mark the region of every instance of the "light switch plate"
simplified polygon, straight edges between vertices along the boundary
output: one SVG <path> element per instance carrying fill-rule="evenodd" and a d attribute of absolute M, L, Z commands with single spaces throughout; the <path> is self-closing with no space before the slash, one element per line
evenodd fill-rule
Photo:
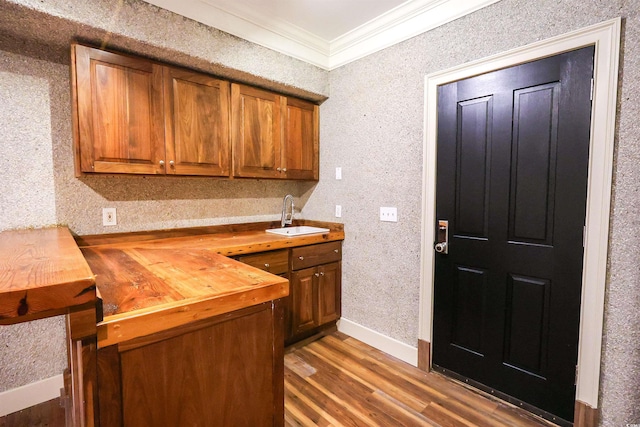
<path fill-rule="evenodd" d="M 336 167 L 336 180 L 341 180 L 342 178 L 342 168 L 340 167 Z"/>
<path fill-rule="evenodd" d="M 335 208 L 335 216 L 336 218 L 340 218 L 342 216 L 341 213 L 341 205 L 336 205 Z"/>
<path fill-rule="evenodd" d="M 103 218 L 103 226 L 113 226 L 117 225 L 116 208 L 103 208 L 102 212 Z"/>
<path fill-rule="evenodd" d="M 380 221 L 389 222 L 396 222 L 398 221 L 397 216 L 397 208 L 395 207 L 380 207 Z"/>

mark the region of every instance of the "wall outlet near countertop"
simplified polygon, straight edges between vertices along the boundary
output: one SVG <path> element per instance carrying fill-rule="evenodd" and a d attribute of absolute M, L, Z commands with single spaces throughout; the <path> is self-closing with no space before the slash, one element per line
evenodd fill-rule
<path fill-rule="evenodd" d="M 117 225 L 116 208 L 103 208 L 102 212 L 103 220 L 103 226 L 113 226 Z"/>
<path fill-rule="evenodd" d="M 335 208 L 335 216 L 336 218 L 340 218 L 342 216 L 342 212 L 341 205 L 336 205 Z"/>

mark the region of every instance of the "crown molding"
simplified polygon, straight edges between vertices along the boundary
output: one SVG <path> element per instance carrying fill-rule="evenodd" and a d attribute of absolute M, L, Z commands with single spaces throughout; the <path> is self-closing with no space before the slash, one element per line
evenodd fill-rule
<path fill-rule="evenodd" d="M 395 8 L 364 25 L 331 42 L 327 68 L 331 70 L 411 38 L 497 2 L 501 0 L 411 0 Z"/>
<path fill-rule="evenodd" d="M 258 14 L 249 8 L 238 5 L 232 10 L 222 8 L 211 0 L 144 0 L 152 4 L 265 47 L 314 65 L 326 70 L 331 70 L 408 39 L 494 3 L 500 0 L 410 0 L 369 22 L 334 40 L 325 40 L 301 28 L 279 19 Z"/>

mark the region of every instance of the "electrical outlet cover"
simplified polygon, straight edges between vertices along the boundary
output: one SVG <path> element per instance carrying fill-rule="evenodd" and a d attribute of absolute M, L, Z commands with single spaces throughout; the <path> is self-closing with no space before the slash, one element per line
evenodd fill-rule
<path fill-rule="evenodd" d="M 380 221 L 389 222 L 396 222 L 398 221 L 397 216 L 397 208 L 395 207 L 380 207 Z"/>
<path fill-rule="evenodd" d="M 117 225 L 116 208 L 103 208 L 102 212 L 103 218 L 103 226 L 113 226 Z"/>

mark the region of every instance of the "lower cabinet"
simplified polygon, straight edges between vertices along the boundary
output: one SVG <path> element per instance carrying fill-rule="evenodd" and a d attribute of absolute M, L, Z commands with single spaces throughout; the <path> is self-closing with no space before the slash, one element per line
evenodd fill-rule
<path fill-rule="evenodd" d="M 78 382 L 78 403 L 84 401 L 84 414 L 78 413 L 76 426 L 125 427 L 189 426 L 210 427 L 244 426 L 259 427 L 282 427 L 284 423 L 284 384 L 282 300 L 277 300 L 95 350 L 95 342 L 76 341 L 77 352 L 73 352 L 76 367 L 73 371 L 82 373 L 84 378 Z M 99 395 L 99 399 L 93 399 L 94 394 Z"/>
<path fill-rule="evenodd" d="M 341 314 L 341 241 L 332 242 L 300 247 L 292 249 L 290 258 L 291 270 L 289 278 L 290 282 L 290 291 L 289 300 L 291 329 L 285 343 L 290 344 L 315 334 L 325 328 L 334 324 Z"/>
<path fill-rule="evenodd" d="M 291 336 L 297 336 L 308 331 L 313 330 L 327 323 L 337 320 L 340 316 L 340 285 L 341 267 L 340 262 L 332 263 L 292 272 L 290 280 L 291 312 L 291 321 L 292 325 Z"/>
<path fill-rule="evenodd" d="M 341 241 L 324 243 L 239 256 L 235 258 L 242 262 L 289 279 L 289 297 L 283 300 L 284 314 L 284 333 L 285 345 L 289 345 L 306 338 L 334 325 L 341 315 Z"/>

